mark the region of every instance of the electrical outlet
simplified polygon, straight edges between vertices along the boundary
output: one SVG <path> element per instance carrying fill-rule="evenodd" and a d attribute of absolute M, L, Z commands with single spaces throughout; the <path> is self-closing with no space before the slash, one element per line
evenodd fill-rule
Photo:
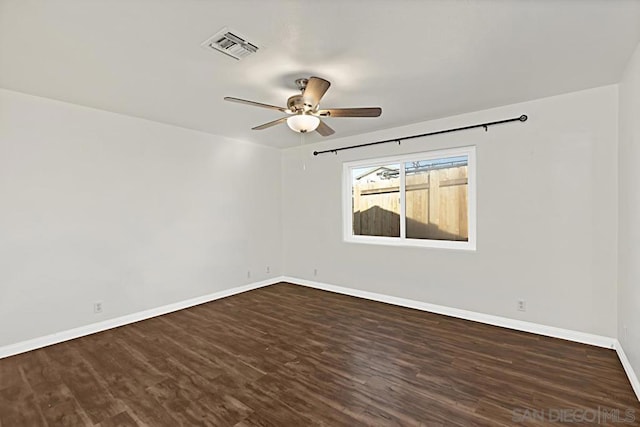
<path fill-rule="evenodd" d="M 95 302 L 94 305 L 94 314 L 97 314 L 102 313 L 103 309 L 103 303 L 101 302 Z"/>
<path fill-rule="evenodd" d="M 517 303 L 517 310 L 520 311 L 526 311 L 526 304 L 525 300 L 518 300 Z"/>
<path fill-rule="evenodd" d="M 267 266 L 266 269 L 266 273 L 269 274 L 270 272 L 270 266 Z"/>
<path fill-rule="evenodd" d="M 314 276 L 317 276 L 318 274 L 318 269 L 314 269 Z"/>

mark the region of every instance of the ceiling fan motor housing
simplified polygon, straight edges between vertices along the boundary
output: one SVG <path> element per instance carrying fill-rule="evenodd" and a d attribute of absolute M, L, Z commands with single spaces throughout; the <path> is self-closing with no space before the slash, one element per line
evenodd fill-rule
<path fill-rule="evenodd" d="M 293 113 L 297 114 L 309 112 L 313 110 L 315 106 L 306 99 L 305 100 L 304 95 L 295 95 L 288 98 L 287 104 L 287 108 Z"/>

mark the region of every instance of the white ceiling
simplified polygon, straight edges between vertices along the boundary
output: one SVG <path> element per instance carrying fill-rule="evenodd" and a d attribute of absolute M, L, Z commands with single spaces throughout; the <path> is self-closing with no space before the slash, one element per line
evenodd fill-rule
<path fill-rule="evenodd" d="M 278 118 L 281 113 L 222 101 L 225 95 L 285 106 L 286 98 L 296 93 L 294 78 L 318 75 L 333 83 L 321 106 L 326 107 L 382 106 L 383 117 L 360 119 L 335 118 L 326 120 L 339 137 L 417 122 L 617 82 L 630 55 L 640 39 L 640 0 L 431 1 L 389 0 L 292 1 L 237 0 L 0 0 L 0 87 L 278 147 L 297 145 L 301 139 L 284 125 L 261 131 L 250 131 L 253 126 Z M 199 44 L 225 26 L 247 36 L 262 49 L 256 54 L 240 62 L 202 49 Z M 307 136 L 307 142 L 323 139 L 315 133 Z"/>

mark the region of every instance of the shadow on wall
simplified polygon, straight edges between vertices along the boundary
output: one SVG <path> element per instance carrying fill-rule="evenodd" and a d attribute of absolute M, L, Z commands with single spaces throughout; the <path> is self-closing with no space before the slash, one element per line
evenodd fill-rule
<path fill-rule="evenodd" d="M 353 222 L 354 235 L 382 236 L 383 237 L 400 237 L 400 215 L 396 213 L 382 208 L 378 206 L 374 206 L 364 211 L 354 211 Z M 407 218 L 406 229 L 406 234 L 408 238 L 439 240 L 460 241 L 468 241 L 468 237 L 463 235 L 448 232 L 443 230 L 435 224 L 431 223 L 426 223 L 409 218 Z"/>

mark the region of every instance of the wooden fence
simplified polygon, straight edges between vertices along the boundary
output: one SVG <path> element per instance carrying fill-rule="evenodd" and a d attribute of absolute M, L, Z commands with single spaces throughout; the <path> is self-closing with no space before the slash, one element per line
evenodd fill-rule
<path fill-rule="evenodd" d="M 406 238 L 468 241 L 468 217 L 467 166 L 450 167 L 406 175 Z M 400 212 L 399 177 L 375 182 L 355 182 L 353 189 L 353 230 L 355 235 L 368 235 L 400 237 Z"/>

